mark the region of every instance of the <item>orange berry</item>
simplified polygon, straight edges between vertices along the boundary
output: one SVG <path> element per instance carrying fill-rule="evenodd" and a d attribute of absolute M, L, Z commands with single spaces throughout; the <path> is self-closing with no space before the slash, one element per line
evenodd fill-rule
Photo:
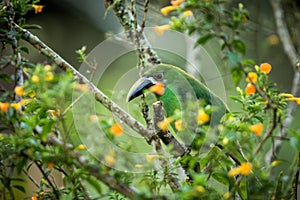
<path fill-rule="evenodd" d="M 252 167 L 251 163 L 247 162 L 243 162 L 245 163 L 241 163 L 240 167 L 239 165 L 240 174 L 244 175 L 245 176 L 249 175 L 252 169 Z"/>

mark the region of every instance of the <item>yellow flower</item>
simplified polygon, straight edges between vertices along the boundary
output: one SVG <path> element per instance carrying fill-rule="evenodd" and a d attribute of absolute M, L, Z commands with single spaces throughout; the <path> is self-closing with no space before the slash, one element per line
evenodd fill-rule
<path fill-rule="evenodd" d="M 123 134 L 123 130 L 122 126 L 118 123 L 115 123 L 111 126 L 110 131 L 114 136 L 121 136 Z"/>
<path fill-rule="evenodd" d="M 36 93 L 34 91 L 30 93 L 29 96 L 30 98 L 34 98 L 36 95 Z"/>
<path fill-rule="evenodd" d="M 33 100 L 29 99 L 22 99 L 20 102 L 22 106 L 24 106 L 31 102 Z"/>
<path fill-rule="evenodd" d="M 89 117 L 89 121 L 92 122 L 97 122 L 98 120 L 98 116 L 96 115 L 90 115 Z"/>
<path fill-rule="evenodd" d="M 22 96 L 24 92 L 24 87 L 22 86 L 16 86 L 14 90 L 15 94 L 18 96 Z"/>
<path fill-rule="evenodd" d="M 89 85 L 87 84 L 76 84 L 74 88 L 77 90 L 81 91 L 82 92 L 87 92 L 89 89 Z"/>
<path fill-rule="evenodd" d="M 32 82 L 37 83 L 41 80 L 40 79 L 37 75 L 33 75 L 31 78 Z"/>
<path fill-rule="evenodd" d="M 229 140 L 227 137 L 224 137 L 222 141 L 222 143 L 224 146 L 228 144 Z"/>
<path fill-rule="evenodd" d="M 155 159 L 161 157 L 158 155 L 152 155 L 146 154 L 146 159 L 148 163 L 149 161 L 149 163 L 153 161 Z"/>
<path fill-rule="evenodd" d="M 136 168 L 143 168 L 144 166 L 140 164 L 136 164 L 135 167 Z"/>
<path fill-rule="evenodd" d="M 176 10 L 178 6 L 168 6 L 161 8 L 160 12 L 165 16 L 167 16 L 169 12 Z"/>
<path fill-rule="evenodd" d="M 205 190 L 206 189 L 202 186 L 198 186 L 200 185 L 196 186 L 195 185 L 195 190 L 200 193 L 203 193 Z"/>
<path fill-rule="evenodd" d="M 278 160 L 274 160 L 271 164 L 272 167 L 274 167 L 282 163 L 282 161 Z"/>
<path fill-rule="evenodd" d="M 51 110 L 53 109 L 47 111 L 52 118 L 57 118 L 60 114 L 60 110 L 55 111 L 57 110 Z"/>
<path fill-rule="evenodd" d="M 230 170 L 228 175 L 231 177 L 235 176 L 239 174 L 240 174 L 240 169 L 238 166 L 237 168 L 233 168 Z"/>
<path fill-rule="evenodd" d="M 35 13 L 36 14 L 42 12 L 42 10 L 44 6 L 40 5 L 32 5 L 33 9 L 34 7 Z"/>
<path fill-rule="evenodd" d="M 106 155 L 105 154 L 104 159 L 107 165 L 111 167 L 115 165 L 116 161 L 114 157 L 110 155 Z"/>
<path fill-rule="evenodd" d="M 52 72 L 47 72 L 45 77 L 45 81 L 49 81 L 53 80 L 54 76 Z"/>
<path fill-rule="evenodd" d="M 248 83 L 245 89 L 245 91 L 247 95 L 251 95 L 256 93 L 256 88 L 255 87 L 252 83 Z"/>
<path fill-rule="evenodd" d="M 82 144 L 81 144 L 77 146 L 76 149 L 77 150 L 85 150 L 86 148 L 86 146 Z"/>
<path fill-rule="evenodd" d="M 285 97 L 290 98 L 294 97 L 292 94 L 288 93 L 282 93 L 278 95 L 281 97 Z"/>
<path fill-rule="evenodd" d="M 163 95 L 165 91 L 165 87 L 163 83 L 161 82 L 157 82 L 157 83 L 149 88 L 149 91 L 156 93 L 156 94 L 161 96 L 162 95 Z"/>
<path fill-rule="evenodd" d="M 171 2 L 170 2 L 172 6 L 178 6 L 185 1 L 183 0 L 171 0 Z"/>
<path fill-rule="evenodd" d="M 156 25 L 154 29 L 157 34 L 161 36 L 161 34 L 162 36 L 165 31 L 170 29 L 171 27 L 171 25 L 170 24 L 166 24 L 166 25 L 157 26 Z"/>
<path fill-rule="evenodd" d="M 51 71 L 52 67 L 52 66 L 47 64 L 47 66 L 46 64 L 44 69 L 46 70 L 44 71 Z"/>
<path fill-rule="evenodd" d="M 0 102 L 0 110 L 3 112 L 7 112 L 8 109 L 10 105 L 8 102 Z"/>
<path fill-rule="evenodd" d="M 9 105 L 17 111 L 20 110 L 22 106 L 21 102 L 17 102 L 19 103 L 12 103 Z"/>
<path fill-rule="evenodd" d="M 188 10 L 184 12 L 183 15 L 184 18 L 188 17 L 193 16 L 193 12 L 189 10 Z"/>
<path fill-rule="evenodd" d="M 174 120 L 170 117 L 167 118 L 162 121 L 157 123 L 157 125 L 161 130 L 165 132 L 166 130 L 167 132 L 167 126 Z"/>
<path fill-rule="evenodd" d="M 197 122 L 200 124 L 204 124 L 208 122 L 210 120 L 210 116 L 208 114 L 207 115 L 203 109 L 199 109 L 197 118 Z"/>
<path fill-rule="evenodd" d="M 240 174 L 244 175 L 245 176 L 249 175 L 252 170 L 252 166 L 251 163 L 247 162 L 243 162 L 245 163 L 241 163 L 240 167 L 239 165 Z"/>
<path fill-rule="evenodd" d="M 226 192 L 223 196 L 224 199 L 226 200 L 230 198 L 231 197 L 231 193 L 230 192 Z"/>
<path fill-rule="evenodd" d="M 262 133 L 263 132 L 263 128 L 264 128 L 262 123 L 258 123 L 254 125 L 251 125 L 249 128 L 255 135 L 260 136 Z"/>
<path fill-rule="evenodd" d="M 262 63 L 260 66 L 261 73 L 262 72 L 266 74 L 269 74 L 270 70 L 271 72 L 272 66 L 268 63 Z"/>
<path fill-rule="evenodd" d="M 300 104 L 300 98 L 298 97 L 290 97 L 292 98 L 288 98 L 288 100 L 293 101 L 295 101 L 299 106 Z"/>
<path fill-rule="evenodd" d="M 176 130 L 181 131 L 183 130 L 182 125 L 182 120 L 180 119 L 181 120 L 176 120 L 175 122 L 175 126 Z"/>
<path fill-rule="evenodd" d="M 253 82 L 253 83 L 257 82 L 257 74 L 254 72 L 250 72 L 247 74 L 246 81 L 247 82 Z"/>

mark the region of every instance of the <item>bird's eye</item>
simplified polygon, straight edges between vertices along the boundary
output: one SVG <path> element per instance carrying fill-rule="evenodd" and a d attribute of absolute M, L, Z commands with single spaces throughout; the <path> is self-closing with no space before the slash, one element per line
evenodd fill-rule
<path fill-rule="evenodd" d="M 154 76 L 154 77 L 156 80 L 161 81 L 163 78 L 163 73 L 159 73 Z"/>

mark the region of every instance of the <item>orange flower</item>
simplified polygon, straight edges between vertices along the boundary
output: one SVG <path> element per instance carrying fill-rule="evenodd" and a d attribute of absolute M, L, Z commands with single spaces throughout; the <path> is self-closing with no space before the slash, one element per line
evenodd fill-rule
<path fill-rule="evenodd" d="M 24 87 L 22 86 L 16 86 L 14 90 L 15 94 L 18 96 L 22 96 L 24 92 Z"/>
<path fill-rule="evenodd" d="M 272 66 L 268 63 L 262 63 L 260 66 L 261 73 L 262 72 L 266 74 L 269 74 L 270 70 L 271 72 Z"/>
<path fill-rule="evenodd" d="M 264 128 L 262 123 L 258 123 L 254 125 L 251 125 L 249 128 L 256 136 L 260 136 L 262 134 L 263 130 L 263 128 Z"/>
<path fill-rule="evenodd" d="M 40 5 L 32 5 L 33 9 L 34 7 L 35 13 L 36 14 L 42 12 L 42 10 L 44 6 Z"/>
<path fill-rule="evenodd" d="M 55 168 L 54 167 L 54 163 L 52 162 L 48 162 L 47 164 L 49 169 Z"/>
<path fill-rule="evenodd" d="M 0 103 L 0 110 L 3 112 L 7 112 L 8 109 L 10 105 L 8 102 L 3 102 L 5 103 L 1 102 Z"/>
<path fill-rule="evenodd" d="M 160 10 L 163 15 L 166 16 L 167 16 L 169 12 L 176 10 L 178 6 L 168 6 L 161 8 L 161 10 Z"/>
<path fill-rule="evenodd" d="M 246 81 L 247 82 L 253 82 L 253 83 L 257 82 L 257 74 L 254 72 L 250 72 L 247 74 Z"/>
<path fill-rule="evenodd" d="M 163 95 L 165 91 L 165 87 L 163 83 L 161 82 L 159 82 L 149 88 L 149 91 L 156 93 L 158 95 Z"/>
<path fill-rule="evenodd" d="M 171 0 L 171 2 L 170 2 L 172 6 L 178 6 L 185 1 L 183 0 Z"/>
<path fill-rule="evenodd" d="M 298 97 L 290 97 L 292 98 L 288 98 L 288 100 L 296 102 L 299 106 L 300 104 L 300 98 Z"/>
<path fill-rule="evenodd" d="M 243 164 L 242 162 L 239 168 L 240 170 L 240 174 L 244 175 L 245 176 L 249 175 L 252 169 L 252 167 L 251 163 L 247 162 L 244 162 Z"/>
<path fill-rule="evenodd" d="M 165 31 L 170 29 L 171 27 L 171 25 L 170 24 L 166 24 L 166 25 L 159 26 L 155 26 L 155 28 L 154 28 L 156 33 L 161 36 L 161 34 L 162 36 Z"/>
<path fill-rule="evenodd" d="M 229 174 L 228 174 L 230 177 L 235 176 L 240 174 L 245 176 L 249 175 L 252 170 L 252 166 L 251 163 L 247 162 L 244 162 L 243 164 L 242 162 L 240 166 L 236 168 L 232 168 L 229 172 Z"/>
<path fill-rule="evenodd" d="M 123 134 L 123 130 L 122 126 L 118 123 L 115 123 L 111 126 L 110 131 L 114 136 L 121 136 Z"/>
<path fill-rule="evenodd" d="M 167 118 L 162 121 L 157 123 L 157 125 L 161 130 L 165 132 L 166 130 L 167 132 L 167 126 L 174 120 L 170 117 Z"/>
<path fill-rule="evenodd" d="M 210 116 L 206 113 L 205 112 L 203 109 L 199 109 L 197 118 L 197 122 L 200 124 L 204 124 L 208 122 L 210 120 Z"/>
<path fill-rule="evenodd" d="M 255 86 L 251 83 L 248 83 L 245 89 L 246 94 L 249 95 L 255 94 L 256 90 Z"/>
<path fill-rule="evenodd" d="M 31 198 L 31 200 L 39 200 L 39 197 L 37 195 L 33 195 Z"/>

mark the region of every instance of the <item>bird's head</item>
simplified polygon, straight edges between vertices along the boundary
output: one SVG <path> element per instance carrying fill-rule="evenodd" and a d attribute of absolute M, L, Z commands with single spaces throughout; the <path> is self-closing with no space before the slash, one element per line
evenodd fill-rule
<path fill-rule="evenodd" d="M 176 67 L 169 65 L 161 64 L 152 68 L 145 72 L 141 78 L 136 81 L 128 92 L 127 101 L 128 102 L 139 96 L 143 94 L 144 90 L 148 90 L 154 93 L 158 96 L 160 96 L 164 95 L 167 85 L 172 84 L 176 78 L 176 75 L 178 78 L 178 74 L 180 71 L 180 69 Z"/>

